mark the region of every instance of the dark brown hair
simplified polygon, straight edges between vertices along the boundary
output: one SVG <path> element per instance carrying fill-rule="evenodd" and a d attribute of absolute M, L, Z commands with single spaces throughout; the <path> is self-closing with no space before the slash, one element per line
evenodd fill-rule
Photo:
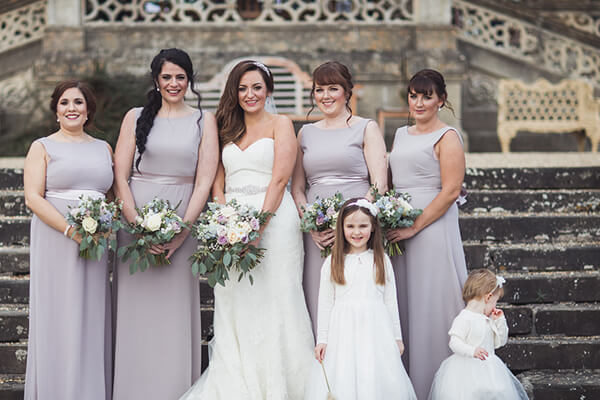
<path fill-rule="evenodd" d="M 337 84 L 342 87 L 346 96 L 346 108 L 351 114 L 347 121 L 348 122 L 352 115 L 352 109 L 350 106 L 349 102 L 352 95 L 352 90 L 354 86 L 352 80 L 352 76 L 348 68 L 343 64 L 337 61 L 329 61 L 318 66 L 313 72 L 312 80 L 313 80 L 310 99 L 311 101 L 311 108 L 307 114 L 307 118 L 314 109 L 315 107 L 314 96 L 316 85 L 321 85 L 319 86 Z"/>
<path fill-rule="evenodd" d="M 362 198 L 352 198 L 345 202 L 339 212 L 335 230 L 335 241 L 332 249 L 331 268 L 331 280 L 336 283 L 341 285 L 345 285 L 344 266 L 345 255 L 350 251 L 350 246 L 347 242 L 344 235 L 344 221 L 347 217 L 355 212 L 359 211 L 369 216 L 373 230 L 367 244 L 367 248 L 373 250 L 376 270 L 375 282 L 381 285 L 385 285 L 385 272 L 383 239 L 379 223 L 376 217 L 372 215 L 368 209 L 354 203 Z"/>
<path fill-rule="evenodd" d="M 419 71 L 410 79 L 407 90 L 407 95 L 410 95 L 410 92 L 428 95 L 435 93 L 443 102 L 442 107 L 446 106 L 454 115 L 453 108 L 448 99 L 444 77 L 438 71 L 431 69 L 424 69 Z"/>
<path fill-rule="evenodd" d="M 264 64 L 251 60 L 245 60 L 238 63 L 231 71 L 227 79 L 223 93 L 220 99 L 216 113 L 216 118 L 219 135 L 220 145 L 222 147 L 228 143 L 237 141 L 245 134 L 246 128 L 244 118 L 244 111 L 239 103 L 238 93 L 240 80 L 245 73 L 251 71 L 258 71 L 261 75 L 267 88 L 267 92 L 272 94 L 274 90 L 274 81 L 271 71 Z"/>
<path fill-rule="evenodd" d="M 466 304 L 470 300 L 483 297 L 490 293 L 497 294 L 501 297 L 504 293 L 504 289 L 497 286 L 497 281 L 496 276 L 490 269 L 477 269 L 470 273 L 463 287 L 462 296 Z"/>
<path fill-rule="evenodd" d="M 51 96 L 50 107 L 51 110 L 55 115 L 57 111 L 57 106 L 60 99 L 65 91 L 71 88 L 76 88 L 80 90 L 84 97 L 86 103 L 87 115 L 87 119 L 84 123 L 84 128 L 92 124 L 96 110 L 96 99 L 93 91 L 89 85 L 85 82 L 72 79 L 74 80 L 68 80 L 58 83 Z"/>

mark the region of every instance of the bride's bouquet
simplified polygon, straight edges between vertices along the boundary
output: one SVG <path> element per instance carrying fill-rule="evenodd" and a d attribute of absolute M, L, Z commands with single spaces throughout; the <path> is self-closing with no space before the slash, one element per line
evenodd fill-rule
<path fill-rule="evenodd" d="M 260 236 L 259 229 L 267 220 L 271 213 L 258 210 L 251 206 L 238 204 L 234 198 L 224 204 L 213 202 L 207 203 L 208 209 L 200 215 L 197 223 L 192 226 L 191 234 L 199 240 L 197 251 L 190 257 L 193 275 L 206 276 L 209 286 L 214 287 L 218 284 L 225 286 L 225 281 L 229 279 L 229 274 L 233 272 L 239 273 L 238 282 L 247 274 L 251 284 L 253 284 L 253 278 L 249 273 L 263 258 L 265 249 L 250 244 Z"/>
<path fill-rule="evenodd" d="M 317 197 L 315 202 L 302 206 L 303 214 L 300 227 L 303 232 L 315 231 L 320 232 L 330 229 L 334 229 L 337 222 L 338 213 L 344 202 L 342 195 L 338 191 L 334 196 L 321 199 Z M 321 250 L 321 257 L 327 257 L 331 252 L 332 246 L 327 246 L 325 249 Z"/>
<path fill-rule="evenodd" d="M 130 266 L 130 274 L 135 273 L 138 269 L 143 272 L 151 265 L 157 266 L 160 265 L 170 264 L 164 253 L 156 255 L 150 253 L 149 250 L 152 245 L 158 245 L 167 243 L 173 239 L 175 235 L 181 232 L 186 226 L 181 218 L 175 213 L 178 206 L 172 207 L 168 200 L 164 200 L 155 198 L 144 205 L 141 210 L 136 207 L 138 214 L 134 223 L 129 224 L 125 229 L 137 239 L 118 250 L 118 257 L 125 261 L 131 259 Z"/>
<path fill-rule="evenodd" d="M 105 252 L 109 247 L 116 248 L 116 240 L 110 240 L 111 232 L 116 232 L 121 228 L 120 215 L 122 206 L 120 202 L 108 202 L 103 198 L 97 198 L 95 199 L 81 195 L 77 207 L 73 207 L 69 206 L 69 210 L 66 215 L 66 220 L 82 238 L 79 248 L 79 254 L 81 258 L 96 260 L 100 260 Z"/>
<path fill-rule="evenodd" d="M 422 214 L 423 210 L 413 208 L 409 202 L 411 198 L 410 194 L 401 192 L 396 192 L 393 188 L 382 196 L 374 186 L 371 191 L 375 199 L 374 203 L 379 209 L 377 217 L 382 229 L 384 233 L 390 230 L 395 229 L 409 227 L 413 225 L 416 218 Z M 390 243 L 385 239 L 385 247 L 387 254 L 391 257 L 403 254 L 402 250 L 398 242 Z"/>

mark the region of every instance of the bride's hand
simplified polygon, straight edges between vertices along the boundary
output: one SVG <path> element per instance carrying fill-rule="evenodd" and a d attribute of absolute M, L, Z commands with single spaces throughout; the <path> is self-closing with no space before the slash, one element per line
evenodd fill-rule
<path fill-rule="evenodd" d="M 185 230 L 181 230 L 183 231 L 175 235 L 171 241 L 162 245 L 163 251 L 167 251 L 166 259 L 169 259 L 174 253 L 184 242 L 187 237 L 189 231 Z"/>
<path fill-rule="evenodd" d="M 315 351 L 315 357 L 317 361 L 322 362 L 324 359 L 326 351 L 327 344 L 323 343 L 319 343 L 315 348 L 314 353 Z"/>

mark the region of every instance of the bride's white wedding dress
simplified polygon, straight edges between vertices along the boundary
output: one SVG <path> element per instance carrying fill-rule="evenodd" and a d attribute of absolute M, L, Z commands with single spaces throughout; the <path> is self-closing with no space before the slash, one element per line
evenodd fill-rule
<path fill-rule="evenodd" d="M 254 279 L 253 286 L 246 277 L 238 283 L 236 274 L 224 286 L 215 286 L 214 336 L 209 366 L 198 381 L 181 399 L 190 400 L 289 400 L 303 399 L 305 382 L 312 362 L 314 341 L 302 288 L 303 248 L 298 215 L 291 196 L 286 190 L 280 205 L 264 232 L 259 246 L 266 249 L 264 259 L 251 273 Z M 269 138 L 262 138 L 243 150 L 234 144 L 227 144 L 222 151 L 222 160 L 225 170 L 225 188 L 227 201 L 235 197 L 239 203 L 252 205 L 258 209 L 262 207 L 267 187 L 271 179 L 274 157 L 274 140 Z"/>

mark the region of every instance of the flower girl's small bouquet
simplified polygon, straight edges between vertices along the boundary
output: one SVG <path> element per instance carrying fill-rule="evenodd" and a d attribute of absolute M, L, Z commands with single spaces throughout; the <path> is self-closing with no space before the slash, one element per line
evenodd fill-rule
<path fill-rule="evenodd" d="M 175 235 L 181 232 L 186 226 L 181 218 L 176 213 L 177 206 L 173 208 L 168 200 L 164 200 L 155 198 L 144 205 L 141 210 L 136 208 L 138 215 L 135 222 L 128 225 L 126 229 L 130 234 L 134 235 L 137 239 L 118 250 L 118 257 L 125 261 L 131 259 L 130 266 L 130 273 L 133 274 L 137 270 L 144 271 L 151 265 L 155 266 L 169 264 L 170 262 L 164 253 L 156 255 L 150 253 L 149 250 L 152 245 L 158 245 L 167 243 L 173 239 Z"/>
<path fill-rule="evenodd" d="M 337 221 L 338 213 L 344 202 L 342 195 L 338 192 L 334 196 L 321 199 L 317 197 L 315 202 L 302 206 L 303 214 L 300 227 L 303 232 L 317 231 L 320 232 L 330 229 L 334 229 Z M 331 246 L 329 246 L 322 250 L 321 251 L 321 257 L 327 257 L 331 252 Z"/>
<path fill-rule="evenodd" d="M 111 232 L 117 232 L 122 226 L 120 220 L 120 214 L 122 206 L 120 202 L 108 202 L 103 198 L 98 198 L 94 199 L 83 195 L 79 197 L 79 204 L 75 207 L 70 206 L 66 216 L 67 221 L 82 238 L 79 248 L 80 256 L 85 259 L 100 260 L 105 252 L 109 247 L 116 248 L 116 240 L 110 240 Z"/>
<path fill-rule="evenodd" d="M 384 233 L 390 230 L 395 229 L 409 227 L 413 225 L 416 218 L 422 214 L 423 210 L 413 208 L 409 202 L 411 197 L 408 193 L 396 192 L 393 188 L 382 196 L 374 186 L 371 191 L 375 199 L 374 204 L 380 209 L 377 217 Z M 386 240 L 385 247 L 387 254 L 391 257 L 403 254 L 402 250 L 398 242 L 390 243 Z"/>
<path fill-rule="evenodd" d="M 239 273 L 238 282 L 247 274 L 251 284 L 253 284 L 253 278 L 249 273 L 263 258 L 265 249 L 250 244 L 260 236 L 259 229 L 267 220 L 271 213 L 258 210 L 251 206 L 238 204 L 234 198 L 224 204 L 213 202 L 207 203 L 208 209 L 200 215 L 197 223 L 192 226 L 191 234 L 199 240 L 197 251 L 190 257 L 193 275 L 206 276 L 209 286 L 214 287 L 218 284 L 225 286 L 225 281 L 229 279 L 230 273 Z"/>

